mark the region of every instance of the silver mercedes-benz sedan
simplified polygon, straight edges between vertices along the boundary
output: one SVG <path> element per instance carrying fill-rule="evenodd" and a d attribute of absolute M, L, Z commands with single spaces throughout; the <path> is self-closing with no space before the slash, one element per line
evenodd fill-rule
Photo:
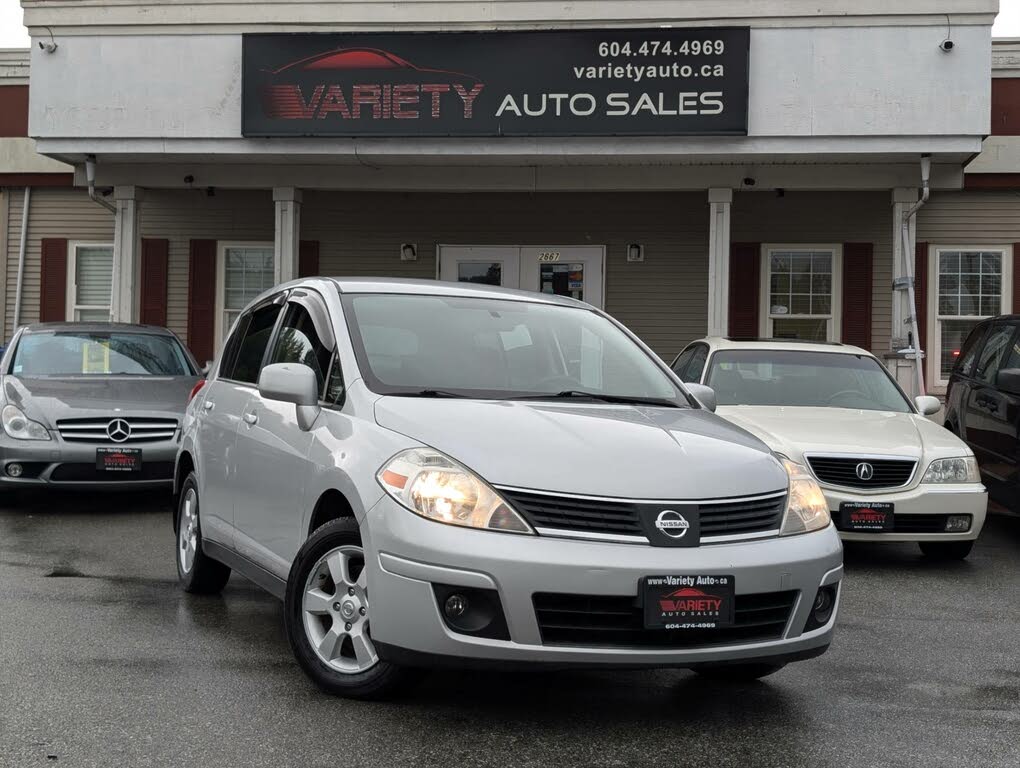
<path fill-rule="evenodd" d="M 17 330 L 0 363 L 0 488 L 60 487 L 123 488 L 171 487 L 184 407 L 200 376 L 195 362 L 180 340 L 167 329 L 149 326 L 90 322 L 86 323 L 40 323 Z"/>
<path fill-rule="evenodd" d="M 832 637 L 842 574 L 842 552 L 824 497 L 806 467 L 773 454 L 760 440 L 714 415 L 711 389 L 683 385 L 649 349 L 610 316 L 573 299 L 470 285 L 424 281 L 315 278 L 286 284 L 265 293 L 240 315 L 211 377 L 188 407 L 177 467 L 177 564 L 182 587 L 191 592 L 218 593 L 233 568 L 285 600 L 285 624 L 299 664 L 323 690 L 354 697 L 382 696 L 400 683 L 411 667 L 488 665 L 684 667 L 721 678 L 754 679 L 825 651 Z"/>

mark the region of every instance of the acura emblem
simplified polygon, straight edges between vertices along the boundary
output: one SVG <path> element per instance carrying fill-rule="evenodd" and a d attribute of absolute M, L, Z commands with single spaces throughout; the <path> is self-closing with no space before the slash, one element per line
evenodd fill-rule
<path fill-rule="evenodd" d="M 128 440 L 131 433 L 131 429 L 129 423 L 123 419 L 114 419 L 107 425 L 107 434 L 111 441 L 119 443 Z"/>
<path fill-rule="evenodd" d="M 655 527 L 665 535 L 676 539 L 683 538 L 687 533 L 691 525 L 682 514 L 673 510 L 664 510 L 660 512 L 655 521 Z"/>
<path fill-rule="evenodd" d="M 867 481 L 872 479 L 874 471 L 873 467 L 870 463 L 862 462 L 856 466 L 856 474 L 859 479 L 863 481 Z"/>

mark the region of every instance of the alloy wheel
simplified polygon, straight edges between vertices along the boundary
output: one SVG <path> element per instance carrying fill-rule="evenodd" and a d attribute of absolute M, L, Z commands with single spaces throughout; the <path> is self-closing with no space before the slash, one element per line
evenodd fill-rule
<path fill-rule="evenodd" d="M 379 660 L 370 636 L 370 623 L 364 552 L 360 546 L 345 545 L 329 551 L 317 561 L 306 580 L 302 602 L 302 618 L 307 639 L 320 660 L 334 670 L 347 674 L 363 673 L 374 666 Z"/>
<path fill-rule="evenodd" d="M 197 549 L 199 528 L 198 519 L 197 494 L 194 488 L 188 488 L 182 500 L 181 515 L 179 522 L 178 556 L 182 572 L 186 574 L 190 572 L 193 566 Z"/>

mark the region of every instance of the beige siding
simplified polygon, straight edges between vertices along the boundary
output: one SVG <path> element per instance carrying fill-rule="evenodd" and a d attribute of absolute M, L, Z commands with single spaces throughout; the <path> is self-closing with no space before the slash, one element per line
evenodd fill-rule
<path fill-rule="evenodd" d="M 735 195 L 732 213 L 731 236 L 733 242 L 829 244 L 852 242 L 869 242 L 873 244 L 872 351 L 880 356 L 890 349 L 892 258 L 892 236 L 893 228 L 890 196 L 888 191 L 869 193 L 816 193 L 788 192 L 781 198 L 773 192 L 741 193 Z"/>
<path fill-rule="evenodd" d="M 936 192 L 918 214 L 917 229 L 917 240 L 935 245 L 1008 245 L 1020 241 L 1020 194 L 1010 191 Z"/>
<path fill-rule="evenodd" d="M 65 238 L 72 241 L 112 243 L 114 226 L 113 215 L 89 199 L 85 190 L 65 188 L 34 188 L 31 194 L 28 234 L 20 324 L 38 321 L 40 301 L 40 252 L 42 238 Z M 12 188 L 10 196 L 10 210 L 6 256 L 6 316 L 4 326 L 5 340 L 10 338 L 13 329 L 24 190 Z"/>
<path fill-rule="evenodd" d="M 705 194 L 615 194 L 593 193 L 561 194 L 360 194 L 306 192 L 302 212 L 302 238 L 320 240 L 320 271 L 324 274 L 435 277 L 437 245 L 606 245 L 606 309 L 630 327 L 664 358 L 670 359 L 689 341 L 706 333 L 707 306 L 708 203 Z M 401 263 L 398 246 L 403 242 L 418 243 L 419 261 Z M 626 262 L 626 244 L 639 243 L 645 246 L 644 263 Z"/>
<path fill-rule="evenodd" d="M 164 238 L 169 240 L 167 326 L 187 342 L 188 283 L 190 239 L 213 239 L 221 242 L 234 241 L 260 241 L 272 243 L 274 239 L 274 207 L 271 191 L 218 191 L 210 198 L 204 190 L 171 191 L 167 190 L 147 190 L 141 208 L 140 230 L 143 238 Z"/>

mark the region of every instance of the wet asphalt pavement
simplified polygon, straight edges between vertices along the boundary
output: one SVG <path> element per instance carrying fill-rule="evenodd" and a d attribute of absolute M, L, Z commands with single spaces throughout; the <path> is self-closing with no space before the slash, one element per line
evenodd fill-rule
<path fill-rule="evenodd" d="M 844 602 L 835 644 L 824 657 L 788 667 L 763 683 L 729 686 L 708 683 L 685 671 L 524 674 L 434 673 L 397 702 L 367 703 L 339 700 L 318 693 L 293 662 L 283 629 L 281 604 L 237 576 L 219 598 L 195 598 L 176 589 L 169 502 L 160 496 L 86 496 L 76 495 L 29 497 L 0 505 L 0 766 L 431 766 L 954 766 L 1020 766 L 1020 520 L 993 516 L 969 561 L 947 567 L 927 564 L 912 545 L 848 546 Z"/>

